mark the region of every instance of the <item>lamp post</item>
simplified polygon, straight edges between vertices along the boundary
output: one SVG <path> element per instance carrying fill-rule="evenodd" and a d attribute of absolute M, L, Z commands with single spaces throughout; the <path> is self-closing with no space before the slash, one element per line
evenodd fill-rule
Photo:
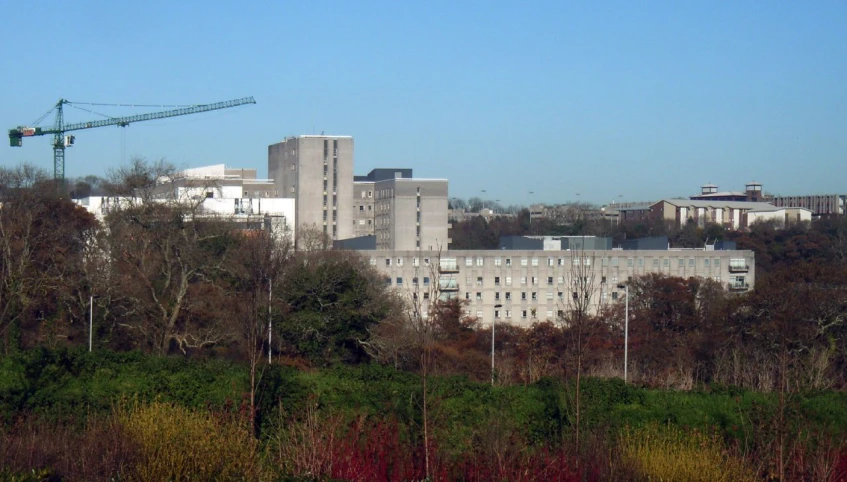
<path fill-rule="evenodd" d="M 627 384 L 628 374 L 628 307 L 629 303 L 628 294 L 628 284 L 624 285 L 618 285 L 618 288 L 625 288 L 625 333 L 624 356 L 624 380 Z"/>
<path fill-rule="evenodd" d="M 484 197 L 486 193 L 486 191 L 484 188 L 482 191 L 481 189 L 482 199 L 482 213 L 484 217 L 485 205 L 485 199 Z"/>
<path fill-rule="evenodd" d="M 269 366 L 272 362 L 272 314 L 271 309 L 272 287 L 272 279 L 270 278 L 268 279 L 269 283 L 268 292 L 269 297 L 268 302 L 268 360 Z"/>
<path fill-rule="evenodd" d="M 532 196 L 534 193 L 534 191 L 528 191 L 529 197 L 529 210 L 528 208 L 529 216 L 529 223 L 531 227 L 532 215 Z"/>
<path fill-rule="evenodd" d="M 89 328 L 89 352 L 91 352 L 93 348 L 93 303 L 94 297 L 92 294 L 90 297 L 90 305 Z"/>
<path fill-rule="evenodd" d="M 494 385 L 495 373 L 495 360 L 494 356 L 495 352 L 495 330 L 496 316 L 492 319 L 491 330 L 491 382 L 492 386 Z M 494 307 L 495 309 L 502 308 L 502 304 L 495 304 Z"/>

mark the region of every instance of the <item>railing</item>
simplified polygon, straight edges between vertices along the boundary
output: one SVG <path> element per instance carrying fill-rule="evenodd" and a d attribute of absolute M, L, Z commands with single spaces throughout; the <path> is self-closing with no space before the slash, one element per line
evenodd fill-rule
<path fill-rule="evenodd" d="M 746 265 L 730 265 L 729 267 L 729 271 L 734 273 L 739 272 L 748 272 L 749 270 L 749 266 L 745 264 Z"/>
<path fill-rule="evenodd" d="M 728 283 L 728 290 L 731 291 L 745 291 L 749 289 L 749 285 L 746 283 Z"/>

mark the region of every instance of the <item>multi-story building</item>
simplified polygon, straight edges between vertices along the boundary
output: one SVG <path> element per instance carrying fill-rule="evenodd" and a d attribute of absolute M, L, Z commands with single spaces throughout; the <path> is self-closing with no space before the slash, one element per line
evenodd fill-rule
<path fill-rule="evenodd" d="M 374 235 L 377 249 L 400 250 L 409 250 L 420 249 L 431 250 L 446 249 L 450 241 L 448 234 L 449 225 L 447 213 L 448 183 L 446 179 L 422 179 L 397 177 L 374 182 Z"/>
<path fill-rule="evenodd" d="M 353 197 L 353 213 L 354 237 L 370 236 L 374 236 L 374 197 L 373 195 L 375 182 L 396 178 L 413 178 L 413 170 L 405 168 L 380 168 L 372 170 L 369 174 L 363 176 L 354 176 Z"/>
<path fill-rule="evenodd" d="M 528 250 L 410 250 L 404 251 L 380 250 L 361 253 L 385 276 L 385 282 L 421 305 L 421 312 L 426 315 L 430 302 L 436 298 L 458 298 L 466 301 L 466 314 L 476 317 L 484 324 L 507 322 L 523 325 L 545 320 L 556 321 L 569 307 L 570 299 L 590 293 L 591 310 L 595 311 L 604 305 L 623 299 L 624 291 L 621 285 L 633 277 L 656 273 L 672 276 L 709 278 L 719 282 L 730 292 L 743 292 L 753 288 L 755 280 L 754 252 L 738 250 L 686 250 L 582 250 L 560 251 Z M 580 278 L 588 278 L 587 289 L 576 288 Z"/>
<path fill-rule="evenodd" d="M 798 207 L 805 208 L 811 211 L 813 216 L 817 217 L 821 217 L 837 215 L 844 215 L 847 211 L 847 195 L 829 194 L 831 195 L 784 196 L 777 196 L 772 198 L 772 202 L 775 206 L 782 207 Z"/>
<path fill-rule="evenodd" d="M 745 192 L 723 191 L 718 191 L 718 186 L 713 184 L 708 184 L 701 186 L 701 193 L 698 195 L 690 196 L 690 200 L 719 201 L 758 202 L 770 202 L 770 197 L 762 192 L 762 184 L 755 181 L 745 184 Z"/>
<path fill-rule="evenodd" d="M 349 136 L 303 135 L 286 138 L 283 142 L 268 146 L 268 175 L 273 178 L 280 197 L 294 199 L 298 231 L 304 228 L 316 229 L 324 233 L 329 239 L 336 240 L 353 237 L 353 165 L 354 145 L 353 138 Z"/>

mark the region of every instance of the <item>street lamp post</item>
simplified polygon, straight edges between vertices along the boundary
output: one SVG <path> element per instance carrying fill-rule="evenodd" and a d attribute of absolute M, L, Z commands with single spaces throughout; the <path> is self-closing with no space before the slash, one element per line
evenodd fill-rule
<path fill-rule="evenodd" d="M 624 285 L 618 285 L 618 288 L 625 288 L 625 333 L 624 356 L 624 380 L 627 384 L 628 374 L 628 308 L 629 304 L 628 289 L 628 284 Z"/>
<path fill-rule="evenodd" d="M 495 330 L 496 316 L 492 319 L 491 330 L 491 382 L 492 386 L 494 385 L 495 375 L 495 357 L 494 359 L 495 351 Z M 502 308 L 502 304 L 495 304 L 494 309 Z"/>
<path fill-rule="evenodd" d="M 92 294 L 90 297 L 90 305 L 89 328 L 89 352 L 91 352 L 93 348 L 93 303 L 94 297 Z"/>

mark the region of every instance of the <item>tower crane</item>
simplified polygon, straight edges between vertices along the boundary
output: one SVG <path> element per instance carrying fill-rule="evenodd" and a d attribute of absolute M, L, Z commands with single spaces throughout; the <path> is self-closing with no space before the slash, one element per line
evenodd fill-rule
<path fill-rule="evenodd" d="M 170 106 L 180 108 L 158 112 L 120 117 L 109 117 L 93 121 L 64 124 L 64 105 L 109 105 L 126 107 L 135 105 L 76 103 L 61 98 L 54 107 L 33 124 L 38 124 L 52 112 L 57 112 L 53 128 L 21 126 L 9 130 L 10 147 L 20 147 L 24 137 L 29 137 L 47 135 L 53 135 L 54 167 L 54 180 L 64 180 L 65 174 L 65 149 L 74 145 L 75 136 L 66 134 L 74 131 L 113 125 L 125 127 L 132 123 L 192 114 L 234 107 L 246 104 L 256 104 L 253 96 L 216 103 L 182 106 Z M 92 112 L 87 109 L 81 109 Z"/>

